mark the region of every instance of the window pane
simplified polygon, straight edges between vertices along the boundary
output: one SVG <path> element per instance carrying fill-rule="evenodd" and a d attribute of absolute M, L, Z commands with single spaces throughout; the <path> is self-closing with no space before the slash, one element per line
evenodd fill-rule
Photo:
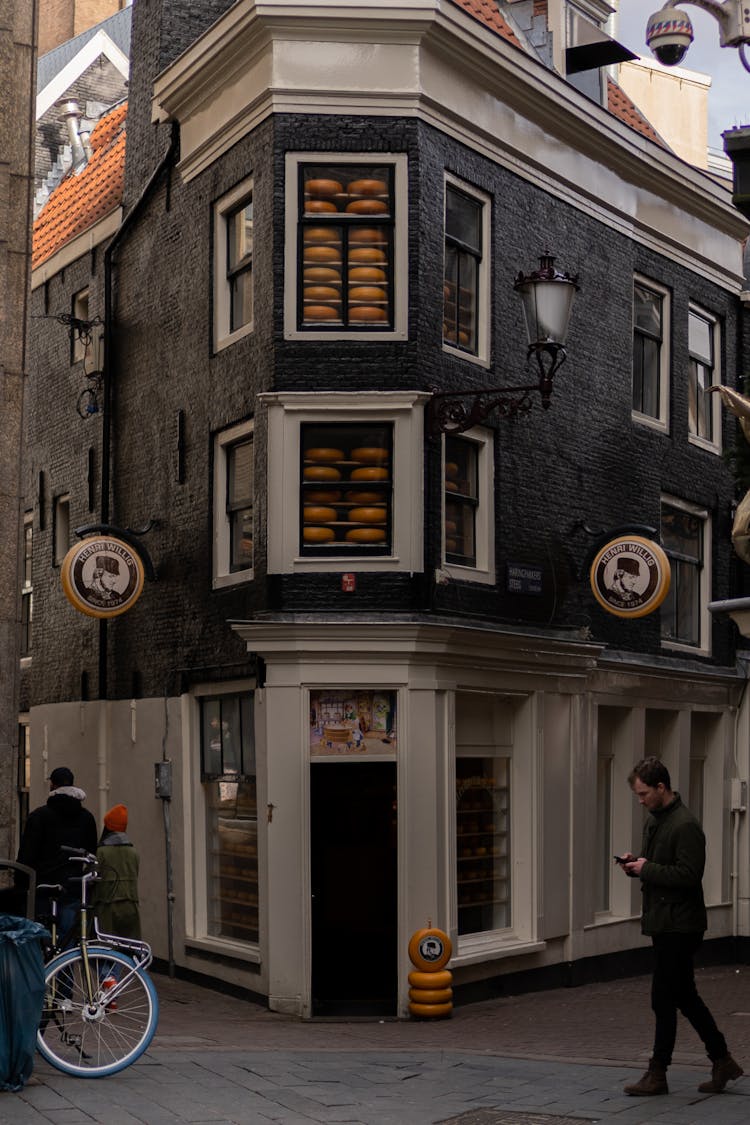
<path fill-rule="evenodd" d="M 596 841 L 596 880 L 595 911 L 600 912 L 609 911 L 611 906 L 610 893 L 612 866 L 611 841 L 612 758 L 600 756 L 597 760 Z"/>
<path fill-rule="evenodd" d="M 678 553 L 688 557 L 699 563 L 702 559 L 702 531 L 703 521 L 697 516 L 689 512 L 663 504 L 661 516 L 661 533 L 663 546 L 668 553 Z"/>
<path fill-rule="evenodd" d="M 252 270 L 248 269 L 233 276 L 230 281 L 230 330 L 233 331 L 253 321 L 253 279 Z"/>
<path fill-rule="evenodd" d="M 705 392 L 706 388 L 712 385 L 712 371 L 703 364 L 690 358 L 688 371 L 689 391 L 689 429 L 692 434 L 711 440 L 713 435 L 713 425 L 712 404 Z"/>
<path fill-rule="evenodd" d="M 389 553 L 392 540 L 392 426 L 388 424 L 363 424 L 301 425 L 301 503 L 300 551 L 306 555 L 366 555 Z"/>
<path fill-rule="evenodd" d="M 704 360 L 707 365 L 711 366 L 713 361 L 712 332 L 712 326 L 710 322 L 691 311 L 689 315 L 689 350 L 692 356 Z"/>
<path fill-rule="evenodd" d="M 220 697 L 221 719 L 222 771 L 225 776 L 239 773 L 239 768 L 241 760 L 241 743 L 242 735 L 240 721 L 239 696 L 228 695 Z"/>
<path fill-rule="evenodd" d="M 227 461 L 227 510 L 230 527 L 230 571 L 235 572 L 253 567 L 253 503 L 254 493 L 253 440 L 248 439 L 229 446 L 226 451 Z"/>
<path fill-rule="evenodd" d="M 454 241 L 458 241 L 478 255 L 481 251 L 481 214 L 482 208 L 479 202 L 448 186 L 446 193 L 446 235 Z"/>
<path fill-rule="evenodd" d="M 258 851 L 256 782 L 253 778 L 243 781 L 213 781 L 204 784 L 207 816 L 207 880 L 208 934 L 248 942 L 258 942 Z"/>
<path fill-rule="evenodd" d="M 509 927 L 511 923 L 510 904 L 510 854 L 509 841 L 510 759 L 489 757 L 461 757 L 456 759 L 456 805 L 458 934 L 485 932 Z"/>
<path fill-rule="evenodd" d="M 636 284 L 634 291 L 633 370 L 633 409 L 647 416 L 655 418 L 660 418 L 662 309 L 662 296 Z"/>
<path fill-rule="evenodd" d="M 386 165 L 308 165 L 301 170 L 301 245 L 300 324 L 305 327 L 389 328 L 393 322 L 393 274 L 392 270 L 393 218 L 393 167 Z"/>
<path fill-rule="evenodd" d="M 661 339 L 662 296 L 638 285 L 634 287 L 634 327 L 638 330 L 659 339 Z"/>
<path fill-rule="evenodd" d="M 252 255 L 253 247 L 253 206 L 252 201 L 244 204 L 228 216 L 227 223 L 228 244 L 227 261 L 229 271 L 233 271 L 246 257 Z"/>
<path fill-rule="evenodd" d="M 204 699 L 201 704 L 202 718 L 201 743 L 202 753 L 201 769 L 203 775 L 214 777 L 220 776 L 223 772 L 222 765 L 221 709 L 219 698 L 214 699 Z"/>
<path fill-rule="evenodd" d="M 468 566 L 476 566 L 476 523 L 478 503 L 478 460 L 476 444 L 466 439 L 449 436 L 446 440 L 445 487 L 445 547 L 446 561 Z"/>

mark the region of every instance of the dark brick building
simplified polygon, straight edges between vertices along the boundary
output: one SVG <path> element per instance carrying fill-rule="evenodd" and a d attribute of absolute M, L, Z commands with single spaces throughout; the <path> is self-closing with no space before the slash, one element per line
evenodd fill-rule
<path fill-rule="evenodd" d="M 713 937 L 729 935 L 745 901 L 733 885 L 730 779 L 740 771 L 735 713 L 743 688 L 732 625 L 707 610 L 741 588 L 728 537 L 736 484 L 723 455 L 734 431 L 705 385 L 738 383 L 742 224 L 723 185 L 677 159 L 600 69 L 572 82 L 548 64 L 561 54 L 540 7 L 531 30 L 512 16 L 527 5 L 453 2 L 394 7 L 191 4 L 141 1 L 134 9 L 128 113 L 103 119 L 90 164 L 39 217 L 33 305 L 38 321 L 28 408 L 28 518 L 34 529 L 34 650 L 25 671 L 35 786 L 49 764 L 71 763 L 99 814 L 116 800 L 129 804 L 133 839 L 153 856 L 141 886 L 145 929 L 161 958 L 254 989 L 275 1008 L 305 1015 L 345 1010 L 406 1012 L 409 935 L 430 921 L 452 935 L 457 985 L 576 963 L 639 946 L 638 903 L 630 885 L 610 875 L 611 853 L 633 845 L 639 820 L 625 776 L 643 753 L 659 753 L 711 833 L 706 885 Z M 515 281 L 548 253 L 580 281 L 550 408 L 488 418 L 456 434 L 435 428 L 436 394 L 536 382 Z M 124 565 L 106 559 L 108 537 L 145 551 L 156 572 L 127 613 Z M 152 798 L 154 764 L 170 762 L 171 816 Z M 101 543 L 76 565 L 67 553 L 83 527 Z M 666 565 L 650 586 L 645 557 L 665 560 L 671 564 L 671 588 L 658 606 Z M 70 332 L 55 319 L 85 293 L 87 305 Z M 116 591 L 86 602 L 95 569 Z M 79 207 L 85 222 L 74 244 L 63 225 Z M 121 130 L 128 131 L 124 175 L 116 153 Z M 174 906 L 167 907 L 167 869 L 174 871 Z M 588 579 L 598 558 L 599 598 Z M 590 22 L 607 7 L 590 0 Z"/>

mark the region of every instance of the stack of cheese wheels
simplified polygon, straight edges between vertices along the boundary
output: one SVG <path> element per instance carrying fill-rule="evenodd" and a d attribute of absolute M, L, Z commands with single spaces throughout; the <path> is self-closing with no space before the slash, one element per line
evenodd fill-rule
<path fill-rule="evenodd" d="M 309 545 L 331 543 L 336 539 L 336 526 L 339 516 L 338 510 L 330 505 L 340 499 L 342 490 L 334 488 L 322 489 L 317 486 L 321 483 L 334 483 L 342 479 L 342 471 L 334 463 L 344 461 L 344 450 L 332 447 L 313 447 L 304 450 L 303 482 L 307 485 L 310 481 L 316 486 L 311 489 L 306 487 L 304 493 L 302 538 L 304 543 Z"/>
<path fill-rule="evenodd" d="M 350 323 L 382 323 L 388 321 L 388 302 L 387 241 L 384 229 L 375 227 L 359 227 L 351 230 L 349 234 L 347 270 Z M 364 194 L 359 201 L 363 204 L 380 201 Z M 386 188 L 382 181 L 358 181 L 359 185 L 376 184 Z"/>
<path fill-rule="evenodd" d="M 308 226 L 303 231 L 303 315 L 306 322 L 316 323 L 341 321 L 341 286 L 342 282 L 341 233 L 338 227 Z M 334 181 L 319 181 L 321 183 L 328 182 L 337 187 Z"/>
<path fill-rule="evenodd" d="M 348 512 L 348 521 L 356 526 L 349 529 L 345 537 L 348 542 L 359 544 L 378 544 L 386 541 L 387 506 L 384 495 L 378 490 L 358 487 L 346 492 L 347 501 L 354 505 Z M 352 448 L 348 459 L 357 467 L 351 468 L 349 479 L 359 485 L 388 481 L 390 474 L 389 463 L 390 457 L 388 448 L 378 446 L 364 447 Z"/>
<path fill-rule="evenodd" d="M 428 923 L 427 927 L 416 931 L 410 939 L 408 949 L 410 959 L 415 968 L 409 975 L 409 1010 L 413 1016 L 421 1018 L 438 1018 L 450 1016 L 452 1009 L 452 973 L 445 967 L 451 958 L 452 944 L 447 934 Z"/>

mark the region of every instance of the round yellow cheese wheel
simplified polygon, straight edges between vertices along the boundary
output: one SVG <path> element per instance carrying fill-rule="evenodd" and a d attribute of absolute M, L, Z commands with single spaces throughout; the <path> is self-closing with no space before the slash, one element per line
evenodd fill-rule
<path fill-rule="evenodd" d="M 345 494 L 345 499 L 349 502 L 357 504 L 371 504 L 380 502 L 383 498 L 383 494 L 376 491 L 352 491 Z"/>
<path fill-rule="evenodd" d="M 305 189 L 310 195 L 317 196 L 330 196 L 343 192 L 343 185 L 332 179 L 312 179 L 305 182 Z"/>
<path fill-rule="evenodd" d="M 372 306 L 357 306 L 349 309 L 349 317 L 350 321 L 382 321 L 387 319 L 387 314 L 386 310 L 380 307 Z"/>
<path fill-rule="evenodd" d="M 445 528 L 446 534 L 451 535 L 455 535 L 457 530 L 457 526 L 456 521 L 450 520 L 445 520 Z"/>
<path fill-rule="evenodd" d="M 304 307 L 304 318 L 307 320 L 330 320 L 339 319 L 340 314 L 336 308 L 325 305 L 310 305 Z"/>
<path fill-rule="evenodd" d="M 385 529 L 370 527 L 365 528 L 360 528 L 352 529 L 346 533 L 346 540 L 352 542 L 369 542 L 371 543 L 384 541 L 386 537 Z"/>
<path fill-rule="evenodd" d="M 358 507 L 350 510 L 348 514 L 348 519 L 352 522 L 356 523 L 375 524 L 386 522 L 387 514 L 385 507 Z"/>
<path fill-rule="evenodd" d="M 347 213 L 360 214 L 382 214 L 388 212 L 388 204 L 383 200 L 372 198 L 364 198 L 350 202 L 345 209 Z M 332 210 L 337 209 L 331 204 Z"/>
<path fill-rule="evenodd" d="M 303 476 L 305 480 L 328 481 L 337 481 L 341 479 L 341 473 L 336 467 L 325 465 L 312 465 L 304 468 L 303 472 Z"/>
<path fill-rule="evenodd" d="M 457 463 L 451 462 L 446 462 L 445 467 L 445 477 L 452 480 L 457 478 L 459 471 L 459 467 Z"/>
<path fill-rule="evenodd" d="M 340 250 L 334 246 L 316 245 L 310 245 L 305 247 L 303 257 L 305 263 L 310 262 L 338 262 L 341 258 L 341 254 Z"/>
<path fill-rule="evenodd" d="M 446 480 L 444 484 L 445 491 L 458 492 L 458 486 L 454 481 Z"/>
<path fill-rule="evenodd" d="M 305 282 L 317 283 L 332 282 L 336 282 L 340 281 L 341 275 L 340 270 L 330 267 L 321 266 L 315 267 L 305 267 L 303 275 Z"/>
<path fill-rule="evenodd" d="M 307 199 L 304 204 L 304 209 L 306 213 L 334 213 L 338 210 L 335 204 L 329 200 L 315 199 Z"/>
<path fill-rule="evenodd" d="M 447 538 L 445 545 L 446 551 L 450 553 L 455 553 L 457 549 L 457 540 L 454 538 Z"/>
<path fill-rule="evenodd" d="M 305 501 L 316 503 L 330 504 L 335 503 L 341 499 L 341 491 L 334 489 L 315 489 L 305 491 L 304 496 Z"/>
<path fill-rule="evenodd" d="M 360 195 L 375 195 L 387 193 L 387 184 L 383 181 L 375 179 L 360 179 L 349 183 L 348 188 L 349 194 L 353 196 Z"/>
<path fill-rule="evenodd" d="M 317 462 L 332 462 L 339 461 L 344 459 L 344 452 L 339 449 L 331 447 L 316 447 L 305 450 L 304 455 L 305 459 Z"/>
<path fill-rule="evenodd" d="M 329 523 L 336 520 L 337 513 L 334 508 L 319 506 L 311 506 L 305 505 L 303 511 L 303 519 L 305 523 L 321 524 L 322 523 Z M 360 523 L 365 521 L 356 521 Z"/>
<path fill-rule="evenodd" d="M 384 468 L 369 466 L 352 470 L 350 477 L 351 480 L 384 480 L 388 479 L 388 470 Z"/>
<path fill-rule="evenodd" d="M 368 244 L 386 244 L 386 238 L 384 230 L 377 228 L 371 228 L 357 227 L 349 232 L 349 243 Z"/>
<path fill-rule="evenodd" d="M 385 290 L 374 286 L 354 286 L 349 289 L 349 299 L 353 301 L 363 300 L 366 301 L 385 301 L 387 297 Z"/>
<path fill-rule="evenodd" d="M 386 262 L 386 256 L 383 250 L 368 246 L 361 247 L 350 249 L 348 256 L 350 262 Z"/>
<path fill-rule="evenodd" d="M 348 272 L 348 278 L 350 282 L 364 283 L 381 282 L 385 282 L 387 278 L 386 272 L 382 269 L 378 267 L 359 266 L 350 268 Z"/>
<path fill-rule="evenodd" d="M 335 533 L 333 529 L 326 527 L 307 526 L 303 528 L 303 542 L 327 542 L 335 539 Z"/>
<path fill-rule="evenodd" d="M 331 286 L 321 285 L 305 285 L 304 292 L 304 296 L 306 300 L 324 301 L 337 300 L 340 298 L 340 289 Z"/>
<path fill-rule="evenodd" d="M 367 464 L 388 462 L 389 452 L 387 448 L 377 447 L 357 447 L 351 451 L 351 460 Z"/>
<path fill-rule="evenodd" d="M 339 232 L 338 228 L 324 227 L 311 227 L 304 228 L 303 239 L 304 243 L 309 244 L 334 242 L 338 245 L 337 237 Z"/>
<path fill-rule="evenodd" d="M 422 972 L 415 970 L 408 974 L 408 980 L 410 987 L 418 989 L 445 989 L 451 987 L 453 976 L 451 970 L 445 970 L 433 972 Z"/>

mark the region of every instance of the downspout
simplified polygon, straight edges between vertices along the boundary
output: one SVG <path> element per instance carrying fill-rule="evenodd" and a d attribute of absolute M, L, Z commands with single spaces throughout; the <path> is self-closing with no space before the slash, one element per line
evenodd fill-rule
<path fill-rule="evenodd" d="M 110 493 L 112 426 L 111 412 L 112 404 L 112 383 L 113 301 L 112 282 L 113 256 L 119 245 L 140 213 L 165 170 L 171 166 L 179 149 L 179 127 L 177 122 L 172 122 L 170 142 L 167 150 L 148 181 L 138 199 L 124 218 L 120 226 L 104 250 L 104 315 L 102 381 L 103 403 L 102 415 L 101 490 L 100 508 L 102 525 L 110 522 Z M 106 699 L 108 692 L 107 619 L 101 618 L 99 626 L 99 646 L 98 663 L 99 699 Z M 169 210 L 169 189 L 166 206 Z"/>

